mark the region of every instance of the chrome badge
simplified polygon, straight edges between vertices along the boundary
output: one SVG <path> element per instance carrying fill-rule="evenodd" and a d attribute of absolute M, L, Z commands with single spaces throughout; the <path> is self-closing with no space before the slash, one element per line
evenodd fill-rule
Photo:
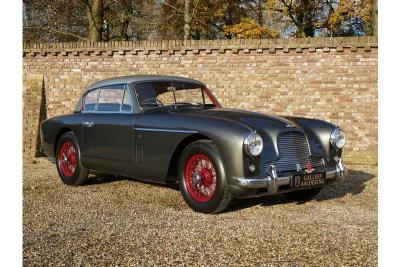
<path fill-rule="evenodd" d="M 311 163 L 307 163 L 306 166 L 306 171 L 305 169 L 306 173 L 312 173 L 315 169 L 312 168 L 312 164 Z"/>

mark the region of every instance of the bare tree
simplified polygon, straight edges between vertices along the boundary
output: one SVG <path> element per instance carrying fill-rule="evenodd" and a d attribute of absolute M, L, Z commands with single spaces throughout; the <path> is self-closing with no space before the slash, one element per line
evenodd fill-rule
<path fill-rule="evenodd" d="M 104 9 L 104 5 L 103 0 L 82 0 L 86 6 L 86 10 L 88 21 L 88 41 L 93 42 L 95 42 L 102 41 L 103 23 Z"/>
<path fill-rule="evenodd" d="M 59 0 L 24 0 L 23 32 L 24 42 L 59 42 L 78 41 L 86 41 L 88 36 L 87 21 L 85 10 L 85 6 L 81 0 L 73 0 L 69 1 Z"/>
<path fill-rule="evenodd" d="M 192 14 L 192 12 L 193 0 L 185 0 L 184 17 L 184 39 L 187 40 L 192 39 L 190 38 L 191 30 Z"/>

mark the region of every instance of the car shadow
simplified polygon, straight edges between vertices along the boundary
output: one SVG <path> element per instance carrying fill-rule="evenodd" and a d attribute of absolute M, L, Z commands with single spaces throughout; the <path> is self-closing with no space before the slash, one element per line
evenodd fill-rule
<path fill-rule="evenodd" d="M 341 198 L 349 194 L 354 195 L 360 194 L 365 188 L 365 183 L 375 177 L 375 175 L 370 173 L 349 169 L 346 181 L 343 183 L 334 183 L 326 186 L 321 191 L 314 199 L 317 201 L 323 201 L 332 199 Z M 271 206 L 288 203 L 304 204 L 307 201 L 297 201 L 288 199 L 281 195 L 275 195 L 271 196 L 254 197 L 242 199 L 234 199 L 225 212 L 231 212 L 255 206 Z M 178 183 L 173 183 L 163 184 L 147 181 L 121 176 L 117 176 L 110 174 L 99 173 L 95 174 L 91 174 L 85 185 L 93 185 L 111 183 L 121 181 L 134 181 L 154 186 L 157 186 L 174 190 L 179 191 Z"/>
<path fill-rule="evenodd" d="M 345 183 L 335 183 L 325 188 L 316 196 L 316 201 L 320 201 L 343 197 L 349 194 L 353 195 L 357 195 L 363 192 L 365 188 L 365 183 L 370 180 L 376 176 L 374 174 L 361 171 L 353 170 L 350 169 L 347 177 Z"/>
<path fill-rule="evenodd" d="M 317 201 L 325 201 L 327 200 L 341 198 L 349 194 L 353 195 L 357 195 L 361 193 L 365 188 L 365 183 L 375 177 L 375 175 L 370 173 L 354 170 L 349 170 L 347 178 L 344 183 L 333 183 L 324 187 L 318 195 L 314 199 Z M 288 203 L 303 204 L 308 201 L 301 201 L 291 200 L 286 198 L 282 195 L 275 195 L 271 196 L 266 196 L 241 199 L 234 200 L 225 212 L 230 212 L 247 208 L 258 205 L 263 206 L 271 206 Z"/>
<path fill-rule="evenodd" d="M 111 183 L 121 181 L 133 181 L 145 184 L 162 187 L 172 189 L 178 191 L 180 190 L 179 187 L 178 183 L 169 183 L 165 184 L 148 181 L 133 178 L 122 176 L 104 173 L 96 173 L 90 175 L 89 178 L 85 183 L 85 185 L 94 185 Z"/>
<path fill-rule="evenodd" d="M 102 173 L 96 174 L 98 173 L 94 174 L 90 174 L 88 179 L 86 180 L 85 185 L 85 186 L 94 185 L 104 184 L 116 182 L 120 181 L 129 180 L 129 178 L 120 176 L 113 175 L 111 174 Z"/>

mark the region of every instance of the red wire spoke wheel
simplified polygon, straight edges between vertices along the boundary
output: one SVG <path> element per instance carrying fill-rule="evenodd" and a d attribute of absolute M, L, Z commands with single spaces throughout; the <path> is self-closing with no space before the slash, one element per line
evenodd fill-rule
<path fill-rule="evenodd" d="M 57 165 L 56 163 L 58 173 L 63 183 L 73 186 L 78 186 L 84 184 L 88 177 L 89 173 L 89 169 L 82 165 L 80 155 L 79 144 L 73 132 L 69 131 L 63 134 L 57 142 L 55 155 L 56 157 Z"/>
<path fill-rule="evenodd" d="M 211 214 L 215 214 L 223 211 L 229 204 L 233 198 L 229 185 L 223 161 L 216 145 L 210 140 L 198 140 L 188 145 L 181 154 L 178 167 L 178 181 L 181 193 L 185 201 L 194 211 Z"/>
<path fill-rule="evenodd" d="M 186 164 L 185 171 L 185 182 L 187 190 L 190 195 L 195 201 L 202 202 L 207 202 L 211 200 L 215 194 L 217 185 L 217 174 L 216 169 L 213 163 L 210 158 L 203 154 L 198 153 L 194 155 L 189 158 Z"/>
<path fill-rule="evenodd" d="M 59 167 L 62 173 L 67 177 L 72 177 L 75 173 L 78 164 L 77 159 L 77 152 L 74 145 L 71 141 L 65 141 L 61 146 L 58 156 Z"/>

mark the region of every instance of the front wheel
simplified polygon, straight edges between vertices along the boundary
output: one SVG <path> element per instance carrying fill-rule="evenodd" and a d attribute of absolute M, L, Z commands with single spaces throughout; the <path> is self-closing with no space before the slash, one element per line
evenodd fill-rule
<path fill-rule="evenodd" d="M 183 197 L 187 204 L 194 210 L 198 212 L 215 214 L 223 211 L 229 204 L 233 198 L 229 188 L 224 166 L 222 159 L 215 145 L 210 140 L 201 140 L 190 144 L 183 152 L 180 158 L 178 170 L 178 180 L 180 189 Z"/>
<path fill-rule="evenodd" d="M 86 181 L 89 174 L 89 170 L 81 164 L 81 160 L 79 147 L 75 135 L 71 132 L 67 132 L 62 135 L 57 144 L 56 153 L 56 163 L 58 172 L 60 177 L 63 182 L 68 185 L 77 186 L 82 185 Z"/>

